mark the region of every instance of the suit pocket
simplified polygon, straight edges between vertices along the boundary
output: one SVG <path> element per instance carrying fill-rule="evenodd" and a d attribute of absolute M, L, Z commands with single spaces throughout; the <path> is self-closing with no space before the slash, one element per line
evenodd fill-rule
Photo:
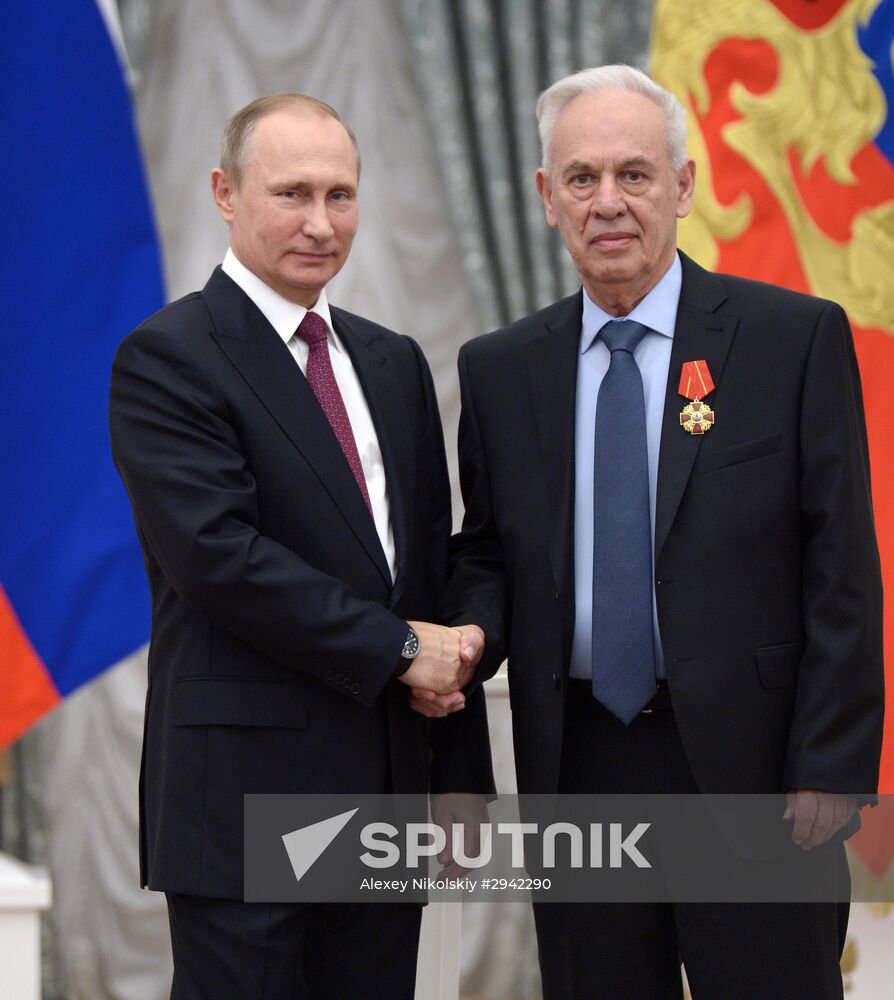
<path fill-rule="evenodd" d="M 756 650 L 757 665 L 760 682 L 763 687 L 769 689 L 789 686 L 794 684 L 803 654 L 805 646 L 804 642 L 796 642 L 760 648 Z"/>
<path fill-rule="evenodd" d="M 178 683 L 174 698 L 173 720 L 175 726 L 247 726 L 300 729 L 305 728 L 307 720 L 307 695 L 303 686 L 283 681 L 243 678 L 197 677 L 184 679 Z"/>
<path fill-rule="evenodd" d="M 701 455 L 697 463 L 696 471 L 700 474 L 706 473 L 771 455 L 780 451 L 782 447 L 782 434 L 777 434 L 731 446 L 711 453 Z"/>

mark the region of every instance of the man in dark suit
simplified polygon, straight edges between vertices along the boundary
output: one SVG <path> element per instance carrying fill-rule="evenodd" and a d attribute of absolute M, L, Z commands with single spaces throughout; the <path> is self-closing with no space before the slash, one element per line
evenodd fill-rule
<path fill-rule="evenodd" d="M 154 601 L 141 792 L 141 855 L 143 884 L 167 892 L 175 963 L 174 998 L 411 998 L 421 910 L 418 905 L 268 905 L 244 903 L 243 898 L 243 794 L 248 793 L 348 793 L 489 791 L 492 785 L 482 698 L 470 698 L 467 711 L 429 736 L 429 724 L 409 707 L 409 684 L 448 693 L 459 687 L 475 644 L 459 630 L 433 625 L 446 563 L 450 500 L 440 421 L 429 369 L 415 342 L 328 304 L 324 287 L 345 264 L 356 230 L 359 157 L 353 134 L 329 106 L 303 95 L 285 94 L 255 101 L 232 117 L 224 134 L 221 167 L 212 172 L 213 197 L 230 230 L 230 250 L 203 290 L 165 307 L 123 341 L 114 364 L 110 418 L 115 459 L 132 501 Z M 477 738 L 466 740 L 458 724 L 477 730 Z"/>
<path fill-rule="evenodd" d="M 882 718 L 881 595 L 859 377 L 848 322 L 838 305 L 754 282 L 706 272 L 676 250 L 676 221 L 690 211 L 696 166 L 685 154 L 685 112 L 673 96 L 630 67 L 601 67 L 561 80 L 540 97 L 538 112 L 544 160 L 536 179 L 550 225 L 558 228 L 583 283 L 583 291 L 462 348 L 459 363 L 462 398 L 460 465 L 466 515 L 455 549 L 446 620 L 476 622 L 487 637 L 478 677 L 487 677 L 507 654 L 518 785 L 521 793 L 787 793 L 793 840 L 805 849 L 843 853 L 840 840 L 861 795 L 871 796 L 877 784 Z M 542 905 L 534 906 L 545 995 L 549 1000 L 681 997 L 681 955 L 696 999 L 769 997 L 840 998 L 839 958 L 847 905 Z M 429 716 L 450 710 L 453 697 L 418 693 L 414 704 Z"/>

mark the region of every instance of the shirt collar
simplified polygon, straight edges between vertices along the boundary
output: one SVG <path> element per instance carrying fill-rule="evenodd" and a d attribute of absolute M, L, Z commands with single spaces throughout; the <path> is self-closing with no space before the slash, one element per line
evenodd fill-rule
<path fill-rule="evenodd" d="M 304 307 L 291 302 L 282 296 L 241 263 L 229 247 L 222 264 L 222 270 L 238 285 L 260 310 L 283 341 L 288 344 L 308 310 Z M 340 343 L 333 329 L 325 288 L 320 291 L 317 301 L 311 309 L 325 321 L 330 345 L 340 350 Z"/>
<path fill-rule="evenodd" d="M 630 313 L 626 318 L 643 324 L 651 330 L 671 339 L 673 338 L 682 283 L 682 268 L 679 255 L 675 253 L 672 264 L 656 285 Z M 583 289 L 583 310 L 580 347 L 581 354 L 585 353 L 593 344 L 599 332 L 606 323 L 619 318 L 612 316 L 591 300 L 585 289 Z"/>

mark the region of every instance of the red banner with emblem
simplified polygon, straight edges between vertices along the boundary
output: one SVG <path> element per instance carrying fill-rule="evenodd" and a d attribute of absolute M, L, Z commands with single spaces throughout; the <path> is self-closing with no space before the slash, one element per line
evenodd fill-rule
<path fill-rule="evenodd" d="M 885 643 L 888 692 L 894 691 L 894 351 L 894 0 L 716 0 L 708 4 L 657 0 L 654 12 L 651 75 L 678 96 L 689 112 L 689 151 L 698 165 L 693 214 L 680 225 L 680 247 L 705 267 L 770 282 L 838 301 L 849 313 L 860 365 L 870 444 L 875 515 L 885 583 Z M 884 874 L 894 856 L 890 837 L 862 837 L 854 845 L 876 877 Z M 887 713 L 881 788 L 894 793 L 894 710 Z M 868 827 L 881 818 L 865 815 Z"/>

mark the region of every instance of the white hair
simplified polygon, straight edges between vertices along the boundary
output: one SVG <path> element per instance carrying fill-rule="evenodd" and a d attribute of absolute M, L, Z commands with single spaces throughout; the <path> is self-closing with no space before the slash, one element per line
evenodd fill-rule
<path fill-rule="evenodd" d="M 686 161 L 686 144 L 687 132 L 686 111 L 678 99 L 670 92 L 656 83 L 642 71 L 624 64 L 614 64 L 583 70 L 559 80 L 541 94 L 535 107 L 541 146 L 543 167 L 548 173 L 551 168 L 552 141 L 556 122 L 561 112 L 572 100 L 580 95 L 612 90 L 636 93 L 649 99 L 660 108 L 665 117 L 668 151 L 673 170 L 679 170 Z"/>

